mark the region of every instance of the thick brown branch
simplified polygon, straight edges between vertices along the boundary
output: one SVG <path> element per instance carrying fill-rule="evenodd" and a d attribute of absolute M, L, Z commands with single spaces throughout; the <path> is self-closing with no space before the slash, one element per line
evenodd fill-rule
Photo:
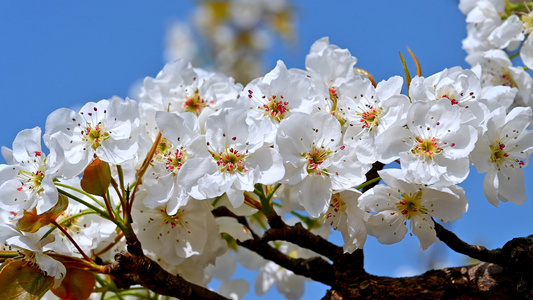
<path fill-rule="evenodd" d="M 459 238 L 452 232 L 446 229 L 441 225 L 435 222 L 435 228 L 437 237 L 453 250 L 457 252 L 468 256 L 472 258 L 477 259 L 481 261 L 494 263 L 503 266 L 505 265 L 505 261 L 502 255 L 501 249 L 489 250 L 482 246 L 471 245 L 463 241 Z"/>
<path fill-rule="evenodd" d="M 296 274 L 308 277 L 314 280 L 325 284 L 330 285 L 334 279 L 334 274 L 332 266 L 325 260 L 319 257 L 315 257 L 307 259 L 303 259 L 293 258 L 280 252 L 280 251 L 265 243 L 265 241 L 259 238 L 242 242 L 238 244 L 257 253 L 266 259 L 274 262 L 282 267 L 292 271 Z"/>
<path fill-rule="evenodd" d="M 343 253 L 342 247 L 337 246 L 325 239 L 312 233 L 303 227 L 301 223 L 298 223 L 293 226 L 289 226 L 284 223 L 278 215 L 275 220 L 268 219 L 272 228 L 266 231 L 263 237 L 263 241 L 286 240 L 299 246 L 313 251 L 328 258 L 333 261 L 337 260 Z"/>
<path fill-rule="evenodd" d="M 272 261 L 285 268 L 292 271 L 296 274 L 308 277 L 312 279 L 328 285 L 333 279 L 333 268 L 328 262 L 323 259 L 318 257 L 306 259 L 301 259 L 293 258 L 268 245 L 269 240 L 263 239 L 252 232 L 253 238 L 254 239 L 243 242 L 238 242 L 238 244 L 257 253 L 266 259 Z M 240 224 L 249 227 L 245 217 L 235 215 L 225 207 L 218 207 L 212 211 L 214 216 L 228 216 L 236 218 Z"/>
<path fill-rule="evenodd" d="M 165 270 L 157 263 L 146 256 L 133 254 L 124 251 L 116 254 L 114 263 L 107 265 L 109 274 L 115 277 L 115 282 L 119 288 L 126 288 L 134 284 L 139 284 L 159 294 L 176 297 L 183 300 L 188 299 L 228 299 L 206 288 L 191 283 L 187 281 L 180 276 L 171 274 Z"/>
<path fill-rule="evenodd" d="M 482 263 L 476 265 L 429 271 L 419 276 L 400 278 L 383 277 L 371 275 L 363 275 L 352 281 L 345 277 L 338 279 L 337 284 L 326 295 L 324 299 L 440 299 L 515 299 L 527 297 L 527 293 L 520 292 L 517 288 L 518 277 L 514 274 L 497 265 L 489 263 Z M 349 281 L 342 282 L 343 278 Z"/>
<path fill-rule="evenodd" d="M 449 240 L 456 249 L 486 258 L 498 260 L 499 264 L 485 262 L 476 265 L 429 271 L 419 276 L 400 278 L 380 277 L 361 272 L 354 271 L 354 267 L 349 265 L 351 260 L 346 253 L 339 261 L 334 262 L 335 280 L 332 284 L 332 288 L 324 299 L 350 299 L 354 298 L 385 299 L 514 299 L 522 298 L 533 299 L 533 237 L 523 238 L 516 238 L 506 243 L 502 249 L 491 252 L 485 249 L 469 245 L 461 241 L 449 231 L 440 231 L 440 234 L 447 234 L 444 238 Z"/>

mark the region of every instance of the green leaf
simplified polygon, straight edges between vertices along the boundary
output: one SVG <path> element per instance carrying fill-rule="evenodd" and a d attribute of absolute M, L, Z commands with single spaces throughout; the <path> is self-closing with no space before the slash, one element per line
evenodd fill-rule
<path fill-rule="evenodd" d="M 52 288 L 52 292 L 57 296 L 65 300 L 83 300 L 88 299 L 93 291 L 94 287 L 96 283 L 95 275 L 91 272 L 76 268 L 71 268 L 67 267 L 67 273 L 65 278 L 61 284 L 58 288 Z"/>
<path fill-rule="evenodd" d="M 88 165 L 84 172 L 83 178 L 81 180 L 81 185 L 82 189 L 88 193 L 99 196 L 104 196 L 111 182 L 111 171 L 108 163 L 102 161 L 98 158 L 96 158 L 92 163 Z"/>
<path fill-rule="evenodd" d="M 31 266 L 28 261 L 13 260 L 6 263 L 4 267 L 0 271 L 0 294 L 2 299 L 9 300 L 21 299 L 36 300 L 42 298 L 45 293 L 51 288 L 54 282 L 54 278 L 47 276 L 37 267 Z"/>
<path fill-rule="evenodd" d="M 29 211 L 24 210 L 24 213 L 22 218 L 18 220 L 16 225 L 19 230 L 27 232 L 36 232 L 42 227 L 46 226 L 54 221 L 67 209 L 69 202 L 67 197 L 59 193 L 58 201 L 56 205 L 49 210 L 40 215 L 37 215 L 36 209 Z"/>
<path fill-rule="evenodd" d="M 402 62 L 405 74 L 405 78 L 407 89 L 407 95 L 409 95 L 409 89 L 411 80 L 411 76 L 405 60 L 401 52 L 399 52 L 400 57 Z"/>

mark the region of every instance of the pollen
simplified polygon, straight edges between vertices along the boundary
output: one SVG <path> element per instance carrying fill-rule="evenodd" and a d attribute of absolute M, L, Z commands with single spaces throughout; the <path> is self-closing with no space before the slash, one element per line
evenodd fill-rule
<path fill-rule="evenodd" d="M 102 145 L 101 144 L 101 143 L 109 138 L 109 133 L 105 130 L 104 125 L 100 123 L 93 127 L 91 123 L 87 122 L 86 125 L 86 130 L 85 130 L 81 132 L 83 136 L 82 138 L 84 142 L 91 146 L 92 149 L 95 150 Z"/>
<path fill-rule="evenodd" d="M 414 145 L 412 149 L 411 148 L 411 153 L 422 157 L 426 159 L 432 160 L 434 156 L 440 154 L 444 149 L 439 145 L 439 141 L 436 137 L 427 138 L 417 137 Z"/>
<path fill-rule="evenodd" d="M 406 219 L 410 219 L 414 216 L 420 214 L 425 214 L 429 211 L 421 204 L 422 192 L 420 189 L 419 191 L 413 194 L 409 193 L 402 193 L 400 201 L 397 203 L 395 205 L 397 209 Z"/>
<path fill-rule="evenodd" d="M 184 105 L 185 111 L 194 113 L 198 116 L 205 107 L 209 106 L 209 102 L 202 98 L 200 95 L 198 90 L 195 90 L 195 91 L 192 95 L 187 97 L 185 102 Z"/>
<path fill-rule="evenodd" d="M 358 107 L 357 115 L 360 117 L 360 122 L 362 126 L 362 128 L 366 128 L 370 130 L 372 130 L 378 126 L 379 126 L 379 118 L 383 110 L 382 108 L 377 108 L 374 106 L 369 104 L 365 104 Z"/>
<path fill-rule="evenodd" d="M 279 122 L 284 118 L 289 109 L 288 108 L 289 102 L 285 100 L 283 96 L 279 96 L 273 95 L 269 98 L 267 103 L 263 105 L 263 108 L 265 112 L 264 115 L 270 117 L 270 118 Z"/>
<path fill-rule="evenodd" d="M 226 150 L 218 154 L 214 153 L 211 153 L 214 160 L 215 159 L 219 170 L 222 172 L 247 172 L 248 170 L 244 164 L 244 160 L 246 156 L 246 153 L 242 153 L 235 149 L 231 147 L 226 147 Z"/>
<path fill-rule="evenodd" d="M 330 157 L 333 152 L 329 149 L 322 148 L 312 147 L 311 151 L 301 154 L 307 161 L 307 173 L 312 174 L 320 175 L 323 173 L 328 174 L 326 169 L 322 168 L 322 164 Z"/>

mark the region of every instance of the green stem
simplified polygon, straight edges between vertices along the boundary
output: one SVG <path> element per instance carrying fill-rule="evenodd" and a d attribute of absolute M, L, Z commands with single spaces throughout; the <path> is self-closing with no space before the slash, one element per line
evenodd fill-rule
<path fill-rule="evenodd" d="M 267 230 L 268 229 L 266 225 L 257 214 L 254 214 L 250 217 L 256 220 L 263 230 Z"/>
<path fill-rule="evenodd" d="M 63 190 L 58 188 L 58 192 L 86 206 L 92 209 L 98 214 L 101 216 L 102 216 L 107 219 L 110 219 L 109 215 L 104 211 L 98 208 L 92 204 L 88 203 L 87 201 L 83 200 L 78 197 L 71 194 Z"/>
<path fill-rule="evenodd" d="M 96 212 L 89 210 L 84 210 L 84 211 L 64 219 L 58 224 L 62 225 L 68 222 L 73 219 L 80 217 L 84 215 L 91 214 L 96 214 Z M 51 227 L 41 238 L 41 240 L 45 238 L 54 231 L 57 227 Z"/>
<path fill-rule="evenodd" d="M 94 263 L 90 257 L 85 254 L 85 253 L 73 238 L 67 231 L 66 229 L 61 226 L 54 220 L 51 223 L 56 226 L 59 230 L 61 230 L 66 237 L 70 240 L 79 252 L 84 258 L 86 260 L 89 262 Z"/>
<path fill-rule="evenodd" d="M 128 220 L 128 214 L 127 209 L 124 209 L 128 207 L 128 198 L 127 200 L 128 194 L 125 187 L 123 170 L 121 166 L 116 164 L 117 172 L 119 179 L 120 189 L 122 193 L 122 197 L 120 198 L 122 207 L 123 207 L 123 217 L 124 220 Z"/>
<path fill-rule="evenodd" d="M 113 217 L 113 220 L 108 214 L 108 213 L 85 201 L 63 190 L 58 188 L 58 192 L 78 202 L 83 204 L 96 212 L 96 213 L 104 218 L 109 220 L 116 224 L 125 234 L 128 233 L 132 232 L 132 230 L 128 230 L 124 225 L 123 223 L 116 221 Z"/>
<path fill-rule="evenodd" d="M 101 207 L 105 207 L 105 205 L 95 197 L 92 195 L 80 189 L 67 185 L 63 184 L 59 182 L 55 182 L 55 185 L 61 187 L 67 188 L 71 190 L 75 191 L 88 197 L 92 200 L 100 205 Z"/>
<path fill-rule="evenodd" d="M 299 219 L 305 223 L 308 229 L 315 228 L 319 227 L 319 221 L 313 218 L 308 217 L 300 214 L 295 211 L 291 211 L 291 214 L 295 216 Z"/>
<path fill-rule="evenodd" d="M 255 185 L 255 188 L 254 193 L 259 197 L 261 204 L 261 210 L 266 217 L 269 218 L 275 216 L 276 214 L 275 210 L 273 208 L 269 198 L 265 196 L 264 192 L 263 185 L 259 183 Z"/>
<path fill-rule="evenodd" d="M 529 9 L 533 8 L 533 3 L 531 2 L 512 3 L 509 1 L 505 1 L 505 11 L 506 15 L 502 16 L 502 20 L 506 19 L 514 13 L 514 12 L 526 9 L 530 10 Z"/>
<path fill-rule="evenodd" d="M 213 200 L 212 205 L 212 207 L 216 207 L 216 206 L 222 197 L 222 195 L 217 197 Z"/>
<path fill-rule="evenodd" d="M 4 259 L 17 257 L 18 256 L 20 255 L 18 251 L 11 251 L 5 250 L 7 251 L 0 251 L 0 258 Z"/>
<path fill-rule="evenodd" d="M 124 198 L 123 199 L 123 194 L 119 189 L 117 182 L 112 177 L 110 182 L 112 186 L 120 200 L 120 203 L 123 204 Z"/>
<path fill-rule="evenodd" d="M 509 56 L 509 59 L 512 60 L 518 57 L 519 57 L 520 53 L 521 52 L 518 52 Z"/>
<path fill-rule="evenodd" d="M 125 190 L 124 176 L 122 167 L 120 165 L 116 165 L 118 175 L 119 179 L 120 188 L 123 193 L 123 197 L 126 195 L 124 195 L 126 188 Z"/>
<path fill-rule="evenodd" d="M 281 185 L 281 183 L 277 183 L 271 190 L 268 194 L 267 196 L 267 200 L 270 202 L 274 194 Z"/>
<path fill-rule="evenodd" d="M 115 216 L 112 209 L 111 204 L 108 197 L 107 198 L 106 194 L 103 194 L 103 196 L 107 211 L 110 216 L 110 220 L 114 222 L 115 223 L 117 223 Z"/>
<path fill-rule="evenodd" d="M 361 189 L 365 188 L 367 186 L 376 182 L 379 182 L 381 179 L 381 177 L 377 177 L 375 178 L 370 180 L 354 188 L 358 190 Z"/>

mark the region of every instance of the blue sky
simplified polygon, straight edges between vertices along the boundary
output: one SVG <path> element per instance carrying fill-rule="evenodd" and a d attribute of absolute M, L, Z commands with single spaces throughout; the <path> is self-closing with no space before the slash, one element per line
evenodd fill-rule
<path fill-rule="evenodd" d="M 47 116 L 57 108 L 79 106 L 88 101 L 96 101 L 116 95 L 125 97 L 133 83 L 147 76 L 155 76 L 163 66 L 163 49 L 165 38 L 165 29 L 173 20 L 186 20 L 191 12 L 193 1 L 126 1 L 122 0 L 106 1 L 4 1 L 0 3 L 0 145 L 10 147 L 15 136 L 22 129 L 43 126 Z M 298 42 L 292 47 L 277 45 L 270 51 L 266 61 L 267 71 L 274 67 L 277 59 L 282 59 L 289 67 L 304 68 L 305 55 L 314 41 L 328 35 L 331 43 L 350 50 L 358 59 L 357 66 L 368 70 L 379 81 L 394 75 L 404 75 L 397 51 L 407 54 L 407 45 L 419 57 L 425 77 L 456 65 L 468 67 L 464 60 L 465 54 L 461 47 L 461 41 L 466 35 L 464 17 L 453 0 L 432 1 L 422 0 L 398 1 L 299 1 L 294 2 L 297 19 Z M 496 208 L 489 204 L 483 196 L 482 179 L 473 168 L 472 175 L 462 185 L 466 189 L 470 207 L 461 220 L 445 226 L 454 230 L 466 242 L 483 244 L 488 248 L 500 247 L 512 237 L 531 235 L 533 204 L 531 200 L 522 206 L 505 203 Z M 465 264 L 465 256 L 451 254 L 443 245 L 433 245 L 428 251 L 420 252 L 417 238 L 409 237 L 396 245 L 386 246 L 379 244 L 370 236 L 365 247 L 366 267 L 369 272 L 380 275 L 396 275 L 405 271 L 421 271 L 431 256 L 450 265 Z M 308 287 L 305 299 L 314 299 L 325 292 L 324 286 Z M 533 172 L 528 167 L 526 171 L 530 177 Z M 243 276 L 256 276 L 248 273 L 239 273 Z M 530 198 L 533 190 L 527 187 Z M 247 299 L 253 299 L 253 291 Z"/>

